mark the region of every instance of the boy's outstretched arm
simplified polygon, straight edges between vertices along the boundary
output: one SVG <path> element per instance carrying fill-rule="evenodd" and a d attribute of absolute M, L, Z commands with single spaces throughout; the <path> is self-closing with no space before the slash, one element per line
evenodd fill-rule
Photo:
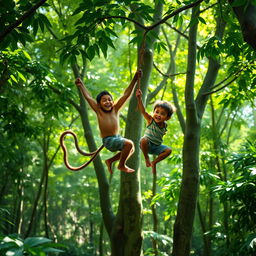
<path fill-rule="evenodd" d="M 152 120 L 152 116 L 146 112 L 145 108 L 142 101 L 142 91 L 139 89 L 136 90 L 136 95 L 138 102 L 138 107 L 144 118 L 146 119 L 148 125 L 149 124 L 150 124 Z"/>
<path fill-rule="evenodd" d="M 138 79 L 142 76 L 142 72 L 141 70 L 137 70 L 137 71 L 134 76 L 131 82 L 127 88 L 125 89 L 124 93 L 120 98 L 115 105 L 115 108 L 117 112 L 125 103 L 131 95 L 135 85 Z"/>
<path fill-rule="evenodd" d="M 96 112 L 98 108 L 97 102 L 92 98 L 89 92 L 85 86 L 84 85 L 81 79 L 79 78 L 78 77 L 75 81 L 75 83 L 78 87 L 86 100 L 93 110 Z"/>

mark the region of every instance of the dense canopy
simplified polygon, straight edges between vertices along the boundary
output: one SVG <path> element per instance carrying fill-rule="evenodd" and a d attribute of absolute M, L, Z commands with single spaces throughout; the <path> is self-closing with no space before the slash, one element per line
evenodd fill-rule
<path fill-rule="evenodd" d="M 256 115 L 255 111 L 256 79 L 255 59 L 256 55 L 256 2 L 249 0 L 220 1 L 120 0 L 62 0 L 11 0 L 1 1 L 0 18 L 0 211 L 0 255 L 8 255 L 137 256 L 147 255 L 198 256 L 233 256 L 256 255 L 256 214 L 255 210 L 256 190 Z M 120 113 L 120 134 L 134 142 L 135 152 L 128 161 L 128 165 L 136 171 L 131 174 L 120 172 L 116 166 L 112 175 L 107 170 L 105 160 L 114 154 L 104 148 L 91 164 L 79 171 L 73 173 L 65 166 L 59 140 L 64 130 L 71 130 L 77 134 L 82 151 L 93 152 L 102 145 L 96 116 L 75 84 L 75 79 L 80 76 L 93 98 L 102 90 L 110 90 L 115 102 L 123 94 L 139 67 L 142 71 L 140 87 L 145 108 L 151 114 L 155 100 L 163 99 L 175 105 L 177 111 L 167 123 L 167 132 L 164 138 L 164 144 L 172 148 L 172 155 L 157 164 L 156 175 L 146 165 L 139 143 L 147 125 L 138 109 L 137 99 L 134 92 Z M 72 166 L 79 166 L 90 159 L 77 152 L 73 138 L 68 136 L 65 140 Z"/>

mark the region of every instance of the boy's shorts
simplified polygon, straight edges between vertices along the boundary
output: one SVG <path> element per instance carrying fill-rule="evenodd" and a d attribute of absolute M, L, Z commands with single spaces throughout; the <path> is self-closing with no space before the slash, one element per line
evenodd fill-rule
<path fill-rule="evenodd" d="M 153 143 L 149 140 L 148 141 L 148 153 L 154 155 L 158 155 L 160 154 L 168 148 L 170 147 L 167 146 L 162 144 L 158 145 L 157 145 Z"/>
<path fill-rule="evenodd" d="M 119 151 L 123 149 L 125 140 L 122 136 L 118 135 L 113 135 L 115 136 L 108 136 L 102 139 L 103 143 L 103 144 L 106 148 L 112 152 L 114 152 Z"/>

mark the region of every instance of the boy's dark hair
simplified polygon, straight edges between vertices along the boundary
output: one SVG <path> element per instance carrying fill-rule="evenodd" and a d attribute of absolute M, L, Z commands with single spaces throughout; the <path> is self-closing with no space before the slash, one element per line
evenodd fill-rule
<path fill-rule="evenodd" d="M 107 91 L 105 90 L 101 92 L 96 96 L 96 99 L 97 103 L 100 103 L 100 101 L 102 97 L 102 96 L 107 95 L 108 95 L 112 98 L 110 99 L 113 99 L 112 95 Z"/>
<path fill-rule="evenodd" d="M 154 105 L 154 111 L 155 109 L 155 108 L 160 107 L 166 110 L 167 112 L 167 116 L 169 119 L 176 110 L 175 106 L 174 106 L 168 102 L 166 101 L 162 101 L 158 100 L 160 101 L 156 101 Z"/>

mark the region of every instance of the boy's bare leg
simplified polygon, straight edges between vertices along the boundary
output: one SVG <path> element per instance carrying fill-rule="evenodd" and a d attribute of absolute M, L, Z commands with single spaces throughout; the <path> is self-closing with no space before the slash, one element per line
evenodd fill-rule
<path fill-rule="evenodd" d="M 126 163 L 126 162 L 133 152 L 134 151 L 133 147 L 133 142 L 129 140 L 125 140 L 125 143 L 123 148 L 121 152 L 119 166 L 118 164 L 118 169 L 125 172 L 130 173 L 135 171 L 124 164 Z"/>
<path fill-rule="evenodd" d="M 152 172 L 155 173 L 156 171 L 156 164 L 164 159 L 170 155 L 172 151 L 170 148 L 166 148 L 161 154 L 159 154 L 155 160 L 153 160 L 151 164 L 152 164 Z"/>
<path fill-rule="evenodd" d="M 105 161 L 106 164 L 109 172 L 111 173 L 109 174 L 113 174 L 112 166 L 113 162 L 114 162 L 120 159 L 121 152 L 118 153 L 112 157 L 106 160 Z"/>
<path fill-rule="evenodd" d="M 151 167 L 152 165 L 152 164 L 149 158 L 148 151 L 148 139 L 144 137 L 141 139 L 140 146 L 142 151 L 145 159 L 146 165 L 147 167 Z"/>

